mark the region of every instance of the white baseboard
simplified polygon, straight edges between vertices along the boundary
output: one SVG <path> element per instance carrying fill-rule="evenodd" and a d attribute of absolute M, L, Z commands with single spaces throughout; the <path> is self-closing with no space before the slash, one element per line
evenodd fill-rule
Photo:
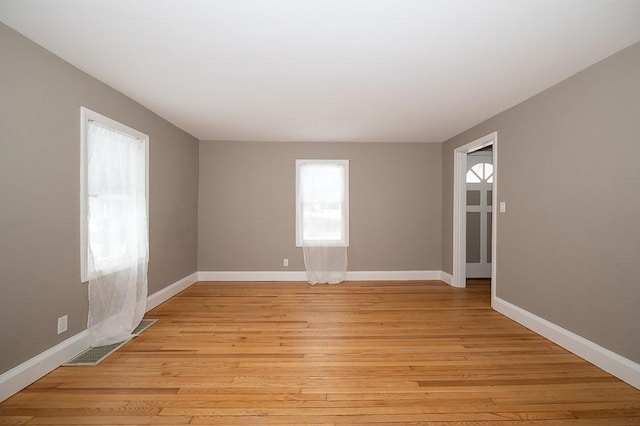
<path fill-rule="evenodd" d="M 448 285 L 452 285 L 453 281 L 453 276 L 450 274 L 446 272 L 442 271 L 440 271 L 440 280 L 448 284 Z"/>
<path fill-rule="evenodd" d="M 577 355 L 640 390 L 640 365 L 616 353 L 578 335 L 498 297 L 493 297 L 491 306 L 497 311 Z"/>
<path fill-rule="evenodd" d="M 417 271 L 347 271 L 347 280 L 352 281 L 401 281 L 424 280 L 441 280 L 441 271 L 433 271 L 419 270 Z"/>
<path fill-rule="evenodd" d="M 147 312 L 158 306 L 177 294 L 195 283 L 199 280 L 199 274 L 195 272 L 190 275 L 174 283 L 147 297 L 147 305 L 146 310 Z"/>
<path fill-rule="evenodd" d="M 77 334 L 6 372 L 0 375 L 0 402 L 1 402 L 42 377 L 72 358 L 89 348 L 89 339 L 87 329 Z"/>
<path fill-rule="evenodd" d="M 85 330 L 64 341 L 0 375 L 0 402 L 26 387 L 90 347 L 88 332 Z M 147 300 L 147 312 L 159 305 L 184 289 L 197 282 L 198 274 L 194 273 L 149 296 Z"/>
<path fill-rule="evenodd" d="M 198 281 L 307 281 L 306 271 L 200 271 L 198 274 Z M 442 280 L 443 274 L 441 271 L 348 271 L 346 281 L 391 281 L 396 280 L 400 281 L 407 280 Z"/>
<path fill-rule="evenodd" d="M 306 273 L 303 271 L 198 271 L 198 281 L 257 281 L 261 282 L 276 281 L 306 281 Z"/>

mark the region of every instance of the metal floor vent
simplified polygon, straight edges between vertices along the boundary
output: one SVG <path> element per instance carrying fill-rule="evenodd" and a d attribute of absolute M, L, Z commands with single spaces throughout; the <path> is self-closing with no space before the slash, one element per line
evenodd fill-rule
<path fill-rule="evenodd" d="M 157 319 L 143 319 L 137 327 L 132 331 L 132 335 L 137 336 L 139 335 L 156 322 L 159 320 Z"/>
<path fill-rule="evenodd" d="M 109 345 L 97 347 L 92 347 L 83 352 L 72 359 L 63 364 L 65 366 L 81 366 L 96 365 L 98 364 L 130 340 L 130 338 L 121 342 Z M 137 327 L 133 330 L 132 334 L 134 337 L 139 335 L 158 320 L 156 319 L 143 319 Z"/>

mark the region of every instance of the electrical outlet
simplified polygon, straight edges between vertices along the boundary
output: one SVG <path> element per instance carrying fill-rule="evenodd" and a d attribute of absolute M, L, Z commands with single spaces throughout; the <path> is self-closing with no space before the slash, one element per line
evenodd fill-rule
<path fill-rule="evenodd" d="M 284 267 L 288 267 L 289 265 L 289 260 L 285 258 L 284 260 L 283 258 L 283 265 Z"/>
<path fill-rule="evenodd" d="M 59 317 L 58 320 L 58 324 L 57 328 L 58 330 L 58 334 L 60 334 L 66 331 L 67 331 L 68 323 L 68 317 L 66 314 L 65 316 Z"/>

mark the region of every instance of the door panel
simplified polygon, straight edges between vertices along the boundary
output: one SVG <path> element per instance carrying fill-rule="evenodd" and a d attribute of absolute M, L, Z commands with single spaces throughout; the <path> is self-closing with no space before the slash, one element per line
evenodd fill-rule
<path fill-rule="evenodd" d="M 481 262 L 481 252 L 480 247 L 481 241 L 480 237 L 481 233 L 481 212 L 466 212 L 467 220 L 466 219 L 467 236 L 466 243 L 467 251 L 466 249 L 467 263 L 472 263 L 476 264 Z"/>

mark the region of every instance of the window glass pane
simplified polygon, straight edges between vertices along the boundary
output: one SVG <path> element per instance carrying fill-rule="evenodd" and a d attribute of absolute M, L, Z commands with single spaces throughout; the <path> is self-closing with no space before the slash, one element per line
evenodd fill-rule
<path fill-rule="evenodd" d="M 481 179 L 471 170 L 469 170 L 466 175 L 466 183 L 480 183 L 481 181 Z"/>
<path fill-rule="evenodd" d="M 484 169 L 483 167 L 484 163 L 480 163 L 475 165 L 470 169 L 481 179 L 484 179 Z"/>
<path fill-rule="evenodd" d="M 479 163 L 472 166 L 468 171 L 466 175 L 466 183 L 480 183 L 482 182 L 493 183 L 493 165 L 488 163 Z"/>
<path fill-rule="evenodd" d="M 484 174 L 483 178 L 486 179 L 487 179 L 493 175 L 493 165 L 488 163 L 483 163 L 484 169 Z"/>
<path fill-rule="evenodd" d="M 93 265 L 96 270 L 108 265 L 111 260 L 120 259 L 126 256 L 127 252 L 127 234 L 131 231 L 124 226 L 122 222 L 116 219 L 126 217 L 131 209 L 135 208 L 130 201 L 123 197 L 105 195 L 89 196 L 89 245 L 93 259 Z"/>
<path fill-rule="evenodd" d="M 333 164 L 310 164 L 302 166 L 301 170 L 303 234 L 303 240 L 310 241 L 338 241 L 342 239 L 342 228 L 343 172 L 341 166 Z"/>
<path fill-rule="evenodd" d="M 332 243 L 336 245 L 347 245 L 347 212 L 346 177 L 347 169 L 344 164 L 337 162 L 324 162 L 320 160 L 316 163 L 307 159 L 304 163 L 298 165 L 298 230 L 298 244 L 311 243 L 311 244 Z"/>
<path fill-rule="evenodd" d="M 87 150 L 89 155 L 87 172 L 88 210 L 88 246 L 91 258 L 89 264 L 93 272 L 128 262 L 132 263 L 137 261 L 137 248 L 132 248 L 140 223 L 139 218 L 145 216 L 146 203 L 142 203 L 145 196 L 145 158 L 144 143 L 138 139 L 104 127 L 94 122 L 88 122 Z"/>

